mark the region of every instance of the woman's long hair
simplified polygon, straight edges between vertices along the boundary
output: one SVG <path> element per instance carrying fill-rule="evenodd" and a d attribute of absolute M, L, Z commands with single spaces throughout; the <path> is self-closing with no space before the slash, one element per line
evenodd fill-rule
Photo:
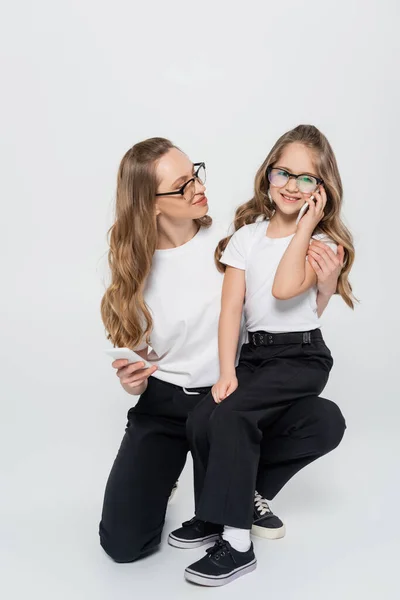
<path fill-rule="evenodd" d="M 352 237 L 349 231 L 342 221 L 340 214 L 343 196 L 343 188 L 334 152 L 325 136 L 315 127 L 311 125 L 299 125 L 279 138 L 258 171 L 255 178 L 254 195 L 248 202 L 242 205 L 236 210 L 234 222 L 234 230 L 236 231 L 244 225 L 254 223 L 258 218 L 270 219 L 274 213 L 274 208 L 268 198 L 269 183 L 266 172 L 268 167 L 275 164 L 279 159 L 285 147 L 294 142 L 302 144 L 313 151 L 318 176 L 323 180 L 327 198 L 324 216 L 315 230 L 325 234 L 336 243 L 344 246 L 344 264 L 338 280 L 337 291 L 349 307 L 354 308 L 354 298 L 348 276 L 353 264 L 355 255 Z M 217 265 L 221 272 L 226 268 L 219 260 L 232 235 L 220 241 L 215 253 Z"/>
<path fill-rule="evenodd" d="M 135 145 L 126 152 L 119 166 L 117 182 L 115 221 L 109 231 L 109 246 L 108 261 L 111 272 L 111 282 L 101 301 L 101 316 L 109 338 L 115 346 L 136 349 L 144 340 L 148 343 L 153 324 L 151 314 L 144 300 L 144 290 L 151 268 L 153 256 L 157 246 L 156 195 L 159 182 L 156 176 L 157 161 L 175 146 L 169 140 L 162 138 L 151 138 Z M 208 227 L 211 223 L 210 217 L 206 216 L 196 221 L 199 227 Z"/>

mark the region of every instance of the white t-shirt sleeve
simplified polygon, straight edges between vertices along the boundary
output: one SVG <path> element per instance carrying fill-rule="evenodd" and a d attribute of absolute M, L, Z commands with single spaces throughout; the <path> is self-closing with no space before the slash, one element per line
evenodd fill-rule
<path fill-rule="evenodd" d="M 220 262 L 228 266 L 231 266 L 242 270 L 246 270 L 246 261 L 249 249 L 251 232 L 249 226 L 245 225 L 234 233 L 221 257 Z"/>
<path fill-rule="evenodd" d="M 331 248 L 336 255 L 337 253 L 337 245 L 327 234 L 323 233 L 319 233 L 312 236 L 312 239 L 318 240 L 318 241 L 322 242 Z"/>

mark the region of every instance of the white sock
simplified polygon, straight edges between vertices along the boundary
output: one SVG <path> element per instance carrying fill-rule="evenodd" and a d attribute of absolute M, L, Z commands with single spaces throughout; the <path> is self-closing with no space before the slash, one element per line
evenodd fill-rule
<path fill-rule="evenodd" d="M 229 542 L 234 549 L 240 552 L 245 552 L 249 550 L 251 545 L 250 536 L 250 530 L 242 529 L 226 526 L 225 527 L 222 536 L 224 540 Z"/>

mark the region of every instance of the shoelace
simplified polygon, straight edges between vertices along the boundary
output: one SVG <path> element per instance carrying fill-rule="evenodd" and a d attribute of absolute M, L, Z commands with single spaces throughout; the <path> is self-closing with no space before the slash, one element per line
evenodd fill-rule
<path fill-rule="evenodd" d="M 228 554 L 235 565 L 237 564 L 235 558 L 231 552 L 230 547 L 227 541 L 220 537 L 215 543 L 213 547 L 208 548 L 206 551 L 208 557 L 213 557 L 217 560 L 224 555 Z"/>
<path fill-rule="evenodd" d="M 269 507 L 267 500 L 264 498 L 256 491 L 255 494 L 254 502 L 257 512 L 261 515 L 259 516 L 263 516 L 268 513 L 272 513 L 271 509 Z"/>

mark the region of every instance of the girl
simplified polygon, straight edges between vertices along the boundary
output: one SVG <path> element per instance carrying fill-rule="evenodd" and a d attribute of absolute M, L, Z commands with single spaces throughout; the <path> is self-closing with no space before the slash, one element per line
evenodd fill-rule
<path fill-rule="evenodd" d="M 145 370 L 143 363 L 128 365 L 120 360 L 112 363 L 126 392 L 141 396 L 135 407 L 129 410 L 127 429 L 107 482 L 100 528 L 101 547 L 117 562 L 131 562 L 159 546 L 169 495 L 184 466 L 189 447 L 186 435 L 187 415 L 206 395 L 219 377 L 217 331 L 223 278 L 214 265 L 214 250 L 225 231 L 215 225 L 207 214 L 208 206 L 205 190 L 205 163 L 194 163 L 167 139 L 153 138 L 135 145 L 123 157 L 118 174 L 115 222 L 111 229 L 109 259 L 111 270 L 111 283 L 102 300 L 102 316 L 109 338 L 114 345 L 139 350 L 144 358 L 154 361 L 154 366 Z M 303 460 L 293 467 L 293 473 L 338 445 L 344 433 L 344 420 L 337 406 L 325 399 L 317 403 L 311 398 L 301 406 L 290 410 L 269 429 L 260 455 L 270 456 L 272 445 L 279 447 L 275 468 L 286 470 L 286 457 L 290 455 L 294 439 L 302 438 Z M 317 298 L 320 313 L 335 290 L 341 265 L 332 263 L 331 249 L 321 246 L 318 257 L 320 290 Z M 196 521 L 197 545 L 215 537 L 222 527 Z M 267 532 L 272 537 L 283 530 L 283 523 L 263 506 Z M 260 465 L 261 492 L 264 468 Z"/>
<path fill-rule="evenodd" d="M 305 397 L 318 398 L 326 384 L 333 361 L 322 337 L 317 311 L 317 277 L 313 267 L 318 255 L 312 248 L 319 243 L 309 241 L 325 239 L 330 245 L 343 244 L 345 253 L 344 268 L 338 280 L 338 291 L 349 306 L 353 307 L 352 289 L 347 278 L 355 257 L 351 235 L 341 221 L 342 185 L 334 154 L 326 138 L 314 126 L 299 126 L 280 137 L 256 175 L 254 198 L 236 211 L 234 235 L 220 243 L 216 255 L 226 267 L 223 287 L 219 334 L 220 378 L 209 396 L 195 408 L 189 417 L 188 428 L 195 467 L 197 487 L 196 518 L 225 526 L 222 536 L 203 558 L 186 569 L 185 576 L 190 581 L 209 586 L 222 585 L 254 569 L 256 562 L 250 536 L 254 515 L 254 500 L 262 434 L 287 412 L 301 405 Z M 270 477 L 264 477 L 264 493 L 267 498 L 273 498 L 290 477 L 290 471 L 277 477 L 272 463 Z M 235 360 L 243 303 L 249 340 L 242 348 L 236 373 Z M 297 225 L 296 220 L 305 202 L 308 209 Z M 292 460 L 301 459 L 303 451 L 293 449 Z M 171 534 L 179 538 L 179 530 Z"/>

